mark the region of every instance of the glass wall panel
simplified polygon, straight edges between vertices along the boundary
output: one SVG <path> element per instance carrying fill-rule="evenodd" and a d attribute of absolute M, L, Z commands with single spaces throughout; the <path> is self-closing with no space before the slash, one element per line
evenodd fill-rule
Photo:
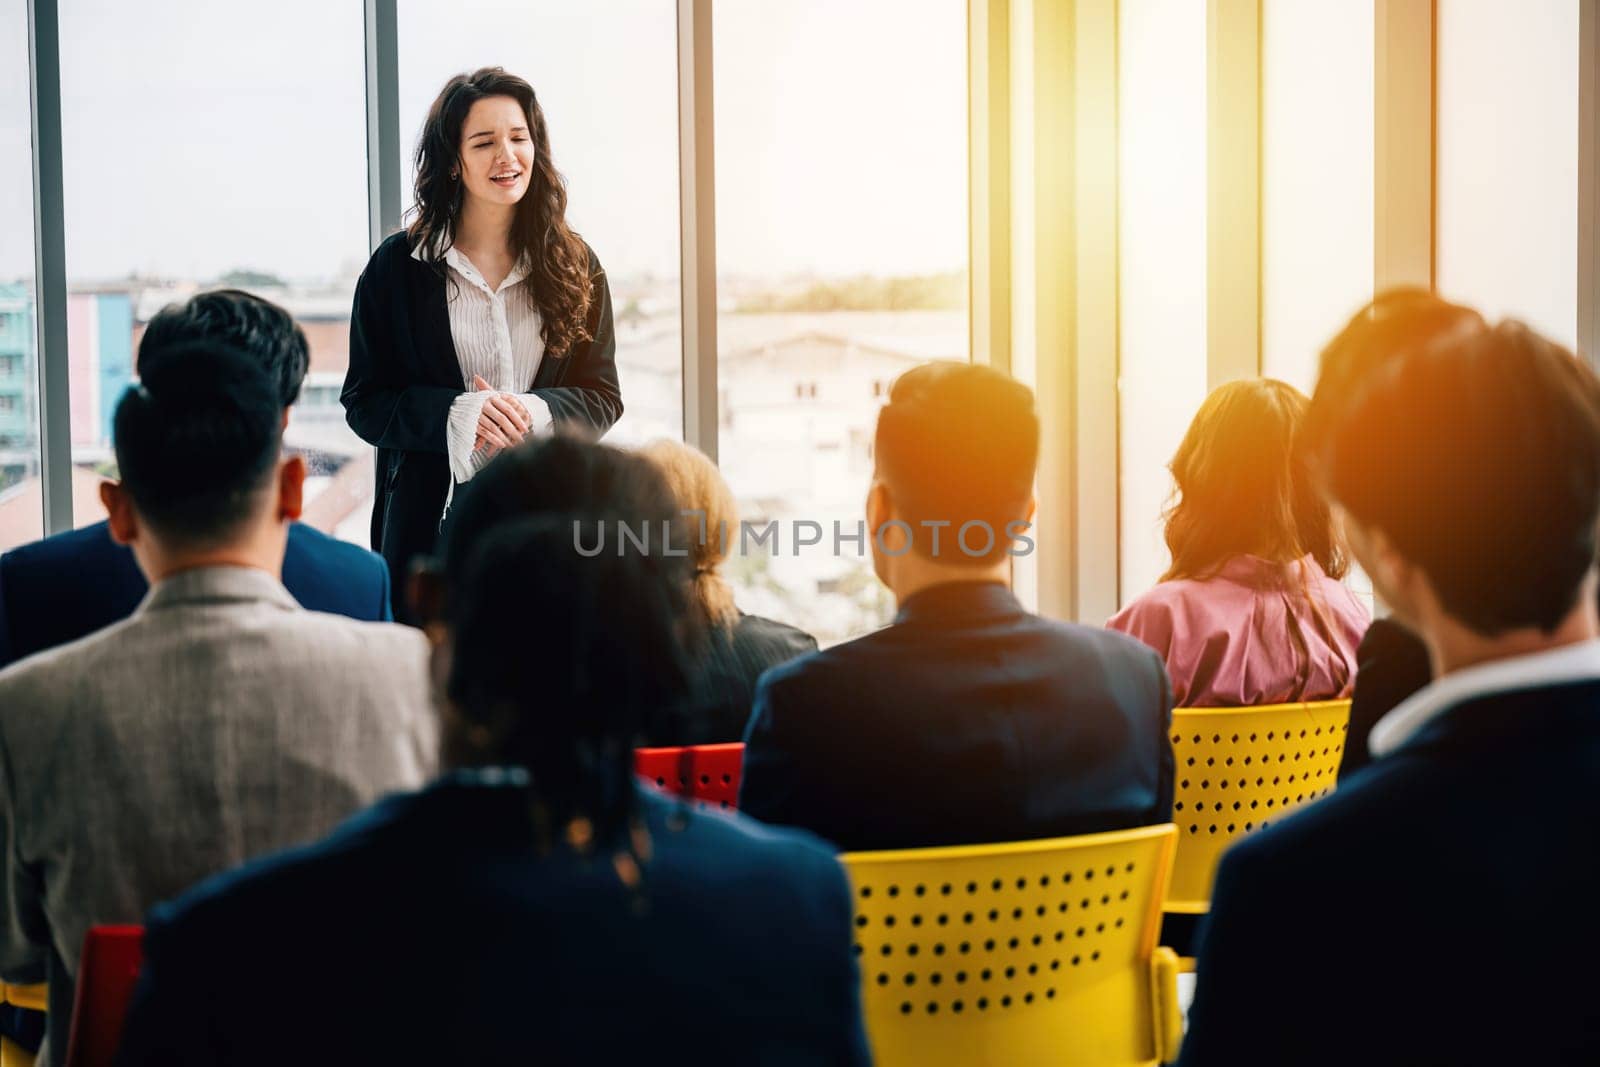
<path fill-rule="evenodd" d="M 806 628 L 827 645 L 886 623 L 894 601 L 874 578 L 867 545 L 834 541 L 834 523 L 847 536 L 856 532 L 871 477 L 875 415 L 896 376 L 927 359 L 968 360 L 967 5 L 961 0 L 933 0 L 915 5 L 915 46 L 907 35 L 908 5 L 901 0 L 732 0 L 714 5 L 719 319 L 720 459 L 745 519 L 759 530 L 776 521 L 781 540 L 776 552 L 754 544 L 731 560 L 742 608 Z M 811 535 L 816 523 L 822 543 L 797 545 Z"/>
<path fill-rule="evenodd" d="M 1154 585 L 1170 562 L 1161 535 L 1161 512 L 1172 487 L 1166 466 L 1206 392 L 1206 97 L 1206 5 L 1185 0 L 1121 0 L 1119 29 L 1120 155 L 1120 447 L 1121 603 L 1126 603 Z"/>
<path fill-rule="evenodd" d="M 403 205 L 411 207 L 414 148 L 429 106 L 450 75 L 497 64 L 532 83 L 548 124 L 553 159 L 568 181 L 568 221 L 590 245 L 606 270 L 613 300 L 624 417 L 606 435 L 611 443 L 635 443 L 659 437 L 682 438 L 682 400 L 676 10 L 670 0 L 608 0 L 604 4 L 551 0 L 471 0 L 446 6 L 424 0 L 398 2 Z"/>
<path fill-rule="evenodd" d="M 1445 296 L 1475 305 L 1491 316 L 1516 316 L 1567 346 L 1576 345 L 1579 0 L 1548 0 L 1527 4 L 1506 4 L 1497 0 L 1438 0 L 1438 72 L 1437 285 Z"/>
<path fill-rule="evenodd" d="M 156 18 L 147 7 L 108 0 L 62 0 L 60 7 L 74 513 L 79 526 L 104 518 L 94 490 L 99 477 L 114 470 L 109 428 L 117 399 L 134 377 L 134 358 L 145 323 L 162 307 L 206 288 L 234 285 L 287 307 L 305 329 L 311 346 L 311 370 L 291 418 L 285 441 L 311 463 L 305 521 L 358 543 L 367 543 L 373 477 L 371 450 L 346 427 L 338 396 L 348 357 L 349 313 L 355 280 L 367 257 L 367 198 L 362 5 L 288 0 L 268 6 L 170 0 Z"/>
<path fill-rule="evenodd" d="M 1318 0 L 1265 0 L 1263 7 L 1263 239 L 1262 316 L 1264 374 L 1284 380 L 1309 393 L 1314 385 L 1319 351 L 1372 292 L 1374 248 L 1374 9 L 1372 4 L 1331 4 Z"/>
<path fill-rule="evenodd" d="M 34 283 L 35 257 L 31 161 L 29 58 L 26 0 L 0 0 L 0 552 L 38 538 L 43 533 L 43 498 L 40 460 Z"/>

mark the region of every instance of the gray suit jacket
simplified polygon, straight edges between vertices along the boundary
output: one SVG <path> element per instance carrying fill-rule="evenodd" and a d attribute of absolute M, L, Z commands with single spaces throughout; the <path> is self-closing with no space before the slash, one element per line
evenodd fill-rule
<path fill-rule="evenodd" d="M 215 567 L 182 572 L 156 585 L 131 617 L 76 642 L 43 652 L 0 672 L 0 974 L 8 981 L 39 981 L 47 972 L 51 983 L 50 1044 L 63 1054 L 75 969 L 87 929 L 97 923 L 139 923 L 153 903 L 176 896 L 195 881 L 256 856 L 315 839 L 384 793 L 419 786 L 434 773 L 437 725 L 429 699 L 426 641 L 416 629 L 305 611 L 271 575 L 239 567 Z"/>

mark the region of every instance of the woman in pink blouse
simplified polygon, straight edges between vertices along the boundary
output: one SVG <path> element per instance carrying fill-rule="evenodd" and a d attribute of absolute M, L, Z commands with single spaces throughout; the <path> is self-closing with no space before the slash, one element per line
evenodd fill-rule
<path fill-rule="evenodd" d="M 1201 407 L 1170 465 L 1176 494 L 1165 515 L 1165 538 L 1174 560 L 1159 584 L 1120 611 L 1107 625 L 1138 638 L 1164 656 L 1178 706 L 1246 706 L 1344 697 L 1352 691 L 1358 645 L 1368 623 L 1367 611 L 1340 580 L 1348 570 L 1329 512 L 1295 453 L 1294 440 L 1308 403 L 1306 396 L 1280 380 L 1258 379 L 1231 382 L 1213 391 Z"/>

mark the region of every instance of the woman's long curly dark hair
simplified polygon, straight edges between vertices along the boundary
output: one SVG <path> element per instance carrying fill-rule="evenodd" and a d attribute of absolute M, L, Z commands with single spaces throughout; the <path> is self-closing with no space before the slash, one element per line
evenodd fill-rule
<path fill-rule="evenodd" d="M 412 248 L 423 247 L 426 256 L 437 257 L 454 242 L 462 205 L 462 180 L 452 180 L 451 173 L 460 166 L 462 128 L 473 103 L 486 97 L 503 96 L 515 99 L 526 116 L 536 152 L 528 190 L 516 209 L 510 245 L 519 258 L 526 254 L 532 265 L 525 283 L 531 303 L 540 313 L 546 354 L 559 358 L 592 337 L 589 319 L 593 286 L 589 248 L 564 220 L 567 198 L 564 177 L 556 170 L 551 154 L 546 120 L 530 83 L 497 66 L 451 77 L 431 105 L 415 153 L 414 218 L 407 230 Z"/>

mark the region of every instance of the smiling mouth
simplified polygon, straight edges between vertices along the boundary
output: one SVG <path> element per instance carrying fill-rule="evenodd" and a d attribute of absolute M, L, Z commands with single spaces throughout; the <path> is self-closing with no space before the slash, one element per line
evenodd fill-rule
<path fill-rule="evenodd" d="M 514 184 L 522 175 L 522 171 L 514 171 L 492 176 L 490 180 L 498 184 L 507 185 Z"/>

